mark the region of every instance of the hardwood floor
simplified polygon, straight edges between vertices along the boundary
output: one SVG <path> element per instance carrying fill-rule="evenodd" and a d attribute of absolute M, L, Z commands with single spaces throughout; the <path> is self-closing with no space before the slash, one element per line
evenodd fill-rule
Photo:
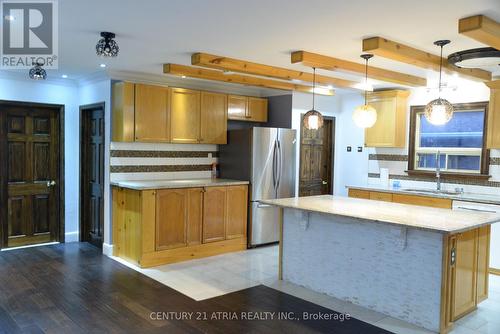
<path fill-rule="evenodd" d="M 70 243 L 64 244 L 0 252 L 0 333 L 201 333 L 314 333 L 322 332 L 335 333 L 390 333 L 372 325 L 353 319 L 343 321 L 311 320 L 241 320 L 243 312 L 294 312 L 294 316 L 302 316 L 303 312 L 311 314 L 334 314 L 330 310 L 267 287 L 259 286 L 198 302 L 184 295 L 102 255 L 99 249 L 86 243 Z M 192 312 L 192 319 L 165 319 L 170 313 Z M 214 316 L 223 314 L 217 312 L 238 316 L 238 320 L 209 319 Z M 197 316 L 206 315 L 208 320 L 196 320 Z M 152 319 L 152 314 L 163 319 L 159 320 Z"/>

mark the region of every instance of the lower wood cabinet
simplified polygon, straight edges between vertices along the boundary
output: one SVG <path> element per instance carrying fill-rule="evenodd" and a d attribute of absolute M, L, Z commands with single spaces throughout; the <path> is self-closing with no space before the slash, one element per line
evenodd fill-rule
<path fill-rule="evenodd" d="M 367 199 L 399 203 L 404 204 L 427 206 L 431 207 L 451 209 L 452 207 L 452 200 L 448 199 L 417 195 L 410 195 L 406 194 L 377 191 L 354 189 L 349 188 L 348 193 L 348 197 Z"/>
<path fill-rule="evenodd" d="M 143 267 L 147 267 L 215 255 L 222 253 L 247 249 L 247 219 L 248 189 L 247 185 L 231 185 L 200 188 L 146 190 L 142 191 L 116 187 L 112 188 L 113 206 L 113 254 Z"/>

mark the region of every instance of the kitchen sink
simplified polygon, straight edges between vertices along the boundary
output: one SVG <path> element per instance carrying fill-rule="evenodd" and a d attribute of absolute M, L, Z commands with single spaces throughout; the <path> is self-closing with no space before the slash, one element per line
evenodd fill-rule
<path fill-rule="evenodd" d="M 403 191 L 421 193 L 438 194 L 449 195 L 459 195 L 463 194 L 459 191 L 447 190 L 439 190 L 423 189 L 408 188 L 404 189 L 400 189 Z"/>

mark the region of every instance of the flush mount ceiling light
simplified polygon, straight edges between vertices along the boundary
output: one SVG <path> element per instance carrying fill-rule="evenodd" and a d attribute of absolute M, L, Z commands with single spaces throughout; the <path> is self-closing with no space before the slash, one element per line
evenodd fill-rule
<path fill-rule="evenodd" d="M 315 89 L 316 91 L 315 82 L 315 68 L 313 68 L 313 83 L 312 96 L 313 94 L 312 101 L 312 109 L 307 112 L 304 116 L 303 120 L 303 124 L 306 129 L 315 130 L 316 130 L 322 127 L 324 122 L 322 114 L 314 109 L 315 107 L 314 102 L 315 104 Z"/>
<path fill-rule="evenodd" d="M 33 67 L 30 69 L 29 73 L 29 77 L 34 80 L 45 80 L 47 76 L 46 70 L 42 68 L 43 64 L 44 63 L 37 62 L 35 63 L 33 63 Z"/>
<path fill-rule="evenodd" d="M 102 37 L 98 42 L 96 46 L 96 53 L 98 56 L 107 57 L 115 57 L 118 55 L 119 49 L 117 42 L 114 40 L 115 36 L 115 34 L 111 32 L 101 32 L 100 35 Z"/>
<path fill-rule="evenodd" d="M 490 47 L 486 47 L 484 48 L 478 48 L 466 50 L 454 53 L 448 56 L 448 62 L 456 66 L 463 68 L 487 68 L 494 67 L 500 65 L 500 50 Z"/>
<path fill-rule="evenodd" d="M 441 84 L 442 72 L 442 65 L 443 59 L 442 55 L 443 51 L 443 46 L 448 44 L 451 42 L 448 40 L 439 40 L 433 43 L 441 48 L 440 57 L 439 84 L 438 88 L 439 94 L 438 99 L 433 100 L 428 103 L 425 108 L 425 117 L 431 124 L 436 125 L 443 125 L 447 123 L 451 120 L 454 111 L 453 107 L 451 103 L 445 99 L 441 99 L 442 82 Z"/>
<path fill-rule="evenodd" d="M 367 104 L 367 89 L 365 89 L 364 98 L 364 105 L 357 107 L 354 111 L 352 117 L 353 120 L 356 125 L 361 128 L 370 128 L 376 123 L 377 119 L 377 113 L 374 107 Z M 361 56 L 365 61 L 365 86 L 368 86 L 368 60 L 373 57 L 373 54 L 362 54 Z"/>

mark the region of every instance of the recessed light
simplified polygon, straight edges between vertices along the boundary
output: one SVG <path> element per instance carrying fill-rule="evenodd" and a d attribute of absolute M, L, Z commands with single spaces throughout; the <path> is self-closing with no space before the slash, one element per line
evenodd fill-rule
<path fill-rule="evenodd" d="M 333 89 L 333 86 L 332 85 L 328 85 L 327 88 L 329 89 Z"/>
<path fill-rule="evenodd" d="M 68 78 L 68 75 L 64 74 L 60 76 L 65 79 Z"/>
<path fill-rule="evenodd" d="M 186 78 L 186 76 L 184 75 L 182 75 L 181 78 Z"/>
<path fill-rule="evenodd" d="M 105 68 L 106 66 L 106 64 L 102 63 L 99 65 L 101 68 Z"/>
<path fill-rule="evenodd" d="M 8 15 L 4 16 L 5 20 L 12 21 L 16 20 L 15 19 L 15 17 L 11 15 Z"/>

